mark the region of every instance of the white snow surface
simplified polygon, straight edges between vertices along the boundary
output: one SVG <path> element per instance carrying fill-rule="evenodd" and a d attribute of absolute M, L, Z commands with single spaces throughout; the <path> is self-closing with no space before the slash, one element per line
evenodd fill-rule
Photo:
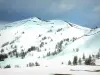
<path fill-rule="evenodd" d="M 77 55 L 78 57 L 82 57 L 83 53 L 88 57 L 89 54 L 96 54 L 100 47 L 100 28 L 94 29 L 92 29 L 84 27 L 74 24 L 70 23 L 70 24 L 64 21 L 60 20 L 54 20 L 44 21 L 39 19 L 35 17 L 27 19 L 20 21 L 18 21 L 13 23 L 7 24 L 4 28 L 0 30 L 0 50 L 3 49 L 4 49 L 4 52 L 2 53 L 9 53 L 9 52 L 14 50 L 15 49 L 11 48 L 11 44 L 12 46 L 17 46 L 17 52 L 21 53 L 21 50 L 28 51 L 28 50 L 31 46 L 35 46 L 39 48 L 41 50 L 40 52 L 36 51 L 32 51 L 28 53 L 27 54 L 24 59 L 12 57 L 13 58 L 9 57 L 8 58 L 4 60 L 6 61 L 1 61 L 0 64 L 2 66 L 4 66 L 8 64 L 11 64 L 12 67 L 15 67 L 15 65 L 19 65 L 23 67 L 26 67 L 26 64 L 30 63 L 28 62 L 33 62 L 37 61 L 39 62 L 41 66 L 56 65 L 60 65 L 63 61 L 66 65 L 69 59 L 70 60 L 72 61 L 74 56 Z M 53 52 L 56 50 L 55 48 L 58 42 L 59 42 L 62 40 L 67 39 L 68 37 L 70 41 L 68 42 L 65 41 L 62 46 L 62 51 L 56 55 L 46 56 L 48 51 Z M 41 41 L 48 44 L 44 44 L 44 46 L 40 48 Z M 77 49 L 75 48 L 79 48 L 79 52 L 73 52 L 73 49 Z M 3 47 L 1 46 L 5 43 L 7 43 L 8 41 L 8 45 L 7 45 Z M 72 41 L 73 37 L 77 38 L 74 42 Z M 44 40 L 41 39 L 45 37 L 47 38 Z M 13 40 L 14 42 L 15 43 L 10 44 Z M 68 43 L 67 44 L 67 45 L 64 44 Z M 39 36 L 40 35 L 42 36 Z"/>
<path fill-rule="evenodd" d="M 68 66 L 62 65 L 64 66 L 57 66 L 52 68 L 52 66 L 50 67 L 40 67 L 42 66 L 38 67 L 24 68 L 16 68 L 4 69 L 0 69 L 0 74 L 3 75 L 56 75 L 54 74 L 63 75 L 100 75 L 100 72 L 96 72 L 96 70 L 100 70 L 100 67 L 98 66 Z"/>

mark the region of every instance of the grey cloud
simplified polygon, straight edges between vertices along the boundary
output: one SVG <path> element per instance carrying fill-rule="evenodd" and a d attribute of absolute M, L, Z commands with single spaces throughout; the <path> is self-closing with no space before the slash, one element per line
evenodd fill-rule
<path fill-rule="evenodd" d="M 100 6 L 96 6 L 93 10 L 94 12 L 99 13 L 100 13 Z"/>
<path fill-rule="evenodd" d="M 42 15 L 42 17 L 47 19 L 49 16 L 50 20 L 52 17 L 52 19 L 57 18 L 62 18 L 60 19 L 64 18 L 64 19 L 69 16 L 66 15 L 69 15 L 83 15 L 80 17 L 86 18 L 91 21 L 87 22 L 90 23 L 90 22 L 93 23 L 92 21 L 96 22 L 100 22 L 98 20 L 100 17 L 100 13 L 96 13 L 100 10 L 98 6 L 100 6 L 100 0 L 0 0 L 0 13 L 2 12 L 3 15 L 3 11 L 7 13 L 9 16 L 9 12 L 11 15 L 13 11 L 13 15 L 15 17 L 17 16 L 14 13 L 20 13 L 18 14 L 17 15 L 21 14 L 20 15 L 38 16 L 41 17 Z M 76 18 L 72 16 L 71 18 Z M 6 20 L 6 17 L 4 14 L 5 18 Z M 12 18 L 13 20 L 13 17 Z"/>
<path fill-rule="evenodd" d="M 54 12 L 59 13 L 66 12 L 76 8 L 79 8 L 88 6 L 90 4 L 94 4 L 95 2 L 94 1 L 96 0 L 86 0 L 88 1 L 82 0 L 7 0 L 9 1 L 5 0 L 0 0 L 0 8 L 11 10 L 16 11 L 18 11 L 22 12 L 20 11 L 24 12 L 22 11 L 31 12 L 42 10 L 44 11 L 42 12 L 51 12 L 54 13 L 52 12 L 56 13 Z"/>

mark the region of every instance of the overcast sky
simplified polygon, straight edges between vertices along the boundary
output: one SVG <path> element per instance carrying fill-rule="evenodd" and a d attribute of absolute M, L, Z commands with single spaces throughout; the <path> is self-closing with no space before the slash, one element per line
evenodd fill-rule
<path fill-rule="evenodd" d="M 100 0 L 0 0 L 0 23 L 5 23 L 9 22 L 16 21 L 24 19 L 31 17 L 38 17 L 45 20 L 55 19 L 59 19 L 71 22 L 77 24 L 79 24 L 83 26 L 92 27 L 99 26 L 100 28 Z"/>

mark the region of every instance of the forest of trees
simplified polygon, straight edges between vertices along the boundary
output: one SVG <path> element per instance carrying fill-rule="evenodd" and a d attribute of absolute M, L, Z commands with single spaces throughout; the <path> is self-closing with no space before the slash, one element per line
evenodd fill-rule
<path fill-rule="evenodd" d="M 72 63 L 69 59 L 68 64 L 69 65 L 96 65 L 95 62 L 96 59 L 100 59 L 100 52 L 98 52 L 97 55 L 90 55 L 86 58 L 84 53 L 82 58 L 78 58 L 78 56 L 74 56 L 73 61 Z"/>

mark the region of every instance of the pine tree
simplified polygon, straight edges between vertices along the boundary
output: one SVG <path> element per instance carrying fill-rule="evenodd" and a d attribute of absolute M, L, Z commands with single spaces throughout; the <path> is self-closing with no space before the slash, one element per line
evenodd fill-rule
<path fill-rule="evenodd" d="M 82 61 L 80 57 L 79 59 L 79 65 L 83 64 L 82 63 Z"/>
<path fill-rule="evenodd" d="M 77 61 L 78 57 L 76 56 L 74 56 L 73 63 L 73 65 L 77 65 Z"/>
<path fill-rule="evenodd" d="M 69 59 L 68 64 L 69 65 L 71 65 L 71 61 Z"/>
<path fill-rule="evenodd" d="M 94 57 L 96 56 L 92 54 L 93 59 Z"/>
<path fill-rule="evenodd" d="M 29 65 L 27 63 L 27 68 L 28 66 L 30 67 L 35 66 L 33 65 L 35 64 L 30 62 Z"/>
<path fill-rule="evenodd" d="M 97 60 L 98 59 L 100 58 L 100 48 L 99 51 L 96 56 Z"/>
<path fill-rule="evenodd" d="M 89 59 L 91 62 L 92 59 L 91 55 L 89 55 Z"/>
<path fill-rule="evenodd" d="M 79 50 L 79 48 L 76 48 L 76 52 L 80 51 Z"/>
<path fill-rule="evenodd" d="M 18 58 L 18 54 L 17 51 L 15 55 L 16 57 L 17 58 Z"/>
<path fill-rule="evenodd" d="M 38 62 L 35 62 L 35 66 L 40 66 Z"/>
<path fill-rule="evenodd" d="M 91 61 L 91 65 L 95 65 L 95 59 L 94 57 Z"/>
<path fill-rule="evenodd" d="M 84 59 L 82 60 L 85 60 L 85 56 L 84 53 L 82 58 Z"/>
<path fill-rule="evenodd" d="M 90 58 L 85 59 L 85 65 L 91 65 L 92 58 L 90 54 L 89 57 Z"/>
<path fill-rule="evenodd" d="M 50 50 L 47 54 L 47 56 L 50 56 Z"/>
<path fill-rule="evenodd" d="M 22 60 L 25 56 L 25 53 L 22 49 L 21 54 L 21 55 Z"/>

